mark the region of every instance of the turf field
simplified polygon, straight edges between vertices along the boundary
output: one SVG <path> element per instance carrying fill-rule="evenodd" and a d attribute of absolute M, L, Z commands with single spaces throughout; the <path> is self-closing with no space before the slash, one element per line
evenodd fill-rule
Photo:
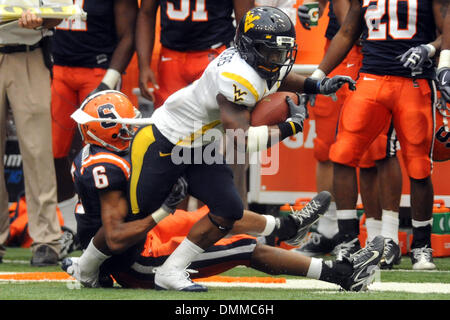
<path fill-rule="evenodd" d="M 389 271 L 380 271 L 368 292 L 360 293 L 340 292 L 336 286 L 308 279 L 285 276 L 269 277 L 265 274 L 245 267 L 237 267 L 225 273 L 214 279 L 206 279 L 202 282 L 209 286 L 209 291 L 205 293 L 164 292 L 152 290 L 141 290 L 123 289 L 118 286 L 110 289 L 90 289 L 81 287 L 69 277 L 58 267 L 31 267 L 29 263 L 31 256 L 29 249 L 19 248 L 8 248 L 4 261 L 0 266 L 0 300 L 180 300 L 329 300 L 450 300 L 450 258 L 434 258 L 439 271 L 426 271 L 418 272 L 411 270 L 411 263 L 409 257 L 404 256 L 400 265 Z M 71 255 L 77 256 L 81 252 L 76 252 Z"/>

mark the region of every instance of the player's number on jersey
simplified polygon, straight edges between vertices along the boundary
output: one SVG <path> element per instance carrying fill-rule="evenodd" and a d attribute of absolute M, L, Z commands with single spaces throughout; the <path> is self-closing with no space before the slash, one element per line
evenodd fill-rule
<path fill-rule="evenodd" d="M 94 168 L 93 168 L 92 172 L 93 174 L 95 185 L 97 188 L 101 189 L 107 187 L 109 184 L 108 177 L 107 179 L 106 173 L 105 175 L 106 170 L 104 166 L 98 166 Z"/>
<path fill-rule="evenodd" d="M 167 16 L 172 20 L 184 21 L 190 16 L 191 12 L 190 4 L 190 0 L 180 0 L 178 7 L 180 9 L 176 9 L 174 4 L 170 2 L 167 2 Z M 208 21 L 208 15 L 206 9 L 206 0 L 195 0 L 195 6 L 192 12 L 192 21 Z"/>
<path fill-rule="evenodd" d="M 388 32 L 393 39 L 409 39 L 413 38 L 417 31 L 417 16 L 418 0 L 407 0 L 401 2 L 407 2 L 408 17 L 407 18 L 408 23 L 406 28 L 400 28 L 398 17 L 399 0 L 378 0 L 376 4 L 370 4 L 373 0 L 364 0 L 363 7 L 367 7 L 367 9 L 364 17 L 368 28 L 368 40 L 386 40 Z M 382 17 L 387 13 L 388 17 L 388 22 L 381 22 Z"/>

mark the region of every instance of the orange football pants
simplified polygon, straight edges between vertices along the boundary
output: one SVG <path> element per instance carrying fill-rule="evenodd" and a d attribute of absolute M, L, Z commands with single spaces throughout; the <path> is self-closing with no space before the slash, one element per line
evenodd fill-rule
<path fill-rule="evenodd" d="M 330 149 L 330 157 L 332 161 L 346 165 L 356 167 L 364 153 L 370 145 L 385 128 L 392 118 L 393 124 L 402 150 L 402 154 L 408 176 L 418 180 L 428 177 L 431 172 L 430 152 L 433 133 L 432 103 L 435 99 L 434 86 L 432 88 L 427 79 L 416 79 L 394 76 L 383 76 L 361 73 L 357 83 L 357 89 L 346 101 L 343 107 L 340 118 L 337 139 Z"/>
<path fill-rule="evenodd" d="M 105 69 L 99 68 L 94 68 L 72 67 L 55 65 L 53 68 L 54 75 L 51 88 L 52 100 L 51 104 L 52 124 L 52 134 L 53 154 L 54 158 L 61 158 L 66 157 L 69 153 L 76 127 L 76 123 L 70 116 L 80 105 L 87 95 L 99 85 L 106 71 Z"/>
<path fill-rule="evenodd" d="M 336 140 L 336 135 L 340 112 L 346 100 L 353 92 L 346 85 L 336 92 L 337 101 L 333 101 L 330 97 L 319 95 L 316 96 L 315 106 L 309 108 L 312 114 L 316 124 L 316 137 L 314 140 L 314 155 L 317 160 L 322 162 L 330 160 L 329 153 L 330 147 Z M 386 150 L 393 147 L 386 145 L 390 142 L 395 142 L 386 135 L 389 131 L 389 125 L 371 145 L 360 161 L 359 167 L 367 168 L 375 166 L 375 161 L 383 159 L 387 156 Z M 354 80 L 358 79 L 359 70 L 362 65 L 362 60 L 363 56 L 361 51 L 362 47 L 355 45 L 349 52 L 346 57 L 327 77 L 331 77 L 338 75 L 350 76 Z M 327 40 L 324 51 L 327 51 L 331 41 Z"/>
<path fill-rule="evenodd" d="M 155 99 L 154 105 L 155 109 L 161 106 L 168 97 L 173 93 L 187 86 L 199 78 L 209 63 L 227 48 L 225 45 L 218 48 L 199 51 L 190 51 L 182 52 L 169 49 L 162 46 L 158 63 L 157 82 L 160 88 L 154 91 Z"/>

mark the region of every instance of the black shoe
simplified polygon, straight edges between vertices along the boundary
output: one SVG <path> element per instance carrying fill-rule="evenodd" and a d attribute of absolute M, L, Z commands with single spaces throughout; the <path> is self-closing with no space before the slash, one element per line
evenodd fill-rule
<path fill-rule="evenodd" d="M 380 267 L 382 269 L 392 269 L 394 264 L 395 265 L 396 265 L 400 264 L 401 260 L 401 251 L 399 246 L 391 239 L 386 239 L 385 241 L 385 245 L 382 260 L 381 258 Z"/>
<path fill-rule="evenodd" d="M 55 250 L 54 250 L 50 247 L 46 245 L 42 245 L 37 248 L 32 257 L 31 261 L 31 265 L 34 266 L 53 266 L 58 265 L 58 255 Z"/>
<path fill-rule="evenodd" d="M 288 245 L 295 246 L 299 246 L 306 235 L 309 231 L 311 226 L 327 211 L 331 201 L 331 195 L 328 191 L 323 191 L 318 194 L 310 201 L 300 210 L 296 210 L 291 213 L 291 217 L 296 221 L 297 227 L 297 231 L 296 235 L 289 239 L 285 240 Z"/>
<path fill-rule="evenodd" d="M 368 285 L 372 282 L 379 265 L 384 249 L 385 239 L 381 236 L 377 236 L 371 242 L 367 244 L 365 248 L 361 249 L 349 257 L 346 256 L 342 257 L 352 263 L 353 267 L 353 274 L 341 284 L 342 288 L 349 291 L 363 291 L 367 290 Z"/>
<path fill-rule="evenodd" d="M 4 262 L 3 261 L 3 257 L 1 255 L 0 257 L 0 263 Z"/>
<path fill-rule="evenodd" d="M 330 239 L 319 233 L 311 232 L 310 236 L 307 242 L 299 248 L 295 249 L 295 251 L 299 252 L 306 256 L 313 257 L 323 255 L 330 253 L 334 249 L 337 244 L 335 238 Z"/>
<path fill-rule="evenodd" d="M 335 248 L 333 249 L 332 254 L 336 256 L 336 259 L 340 259 L 344 256 L 349 256 L 353 254 L 361 249 L 360 243 L 358 237 L 354 237 L 356 238 L 350 239 L 341 240 Z"/>

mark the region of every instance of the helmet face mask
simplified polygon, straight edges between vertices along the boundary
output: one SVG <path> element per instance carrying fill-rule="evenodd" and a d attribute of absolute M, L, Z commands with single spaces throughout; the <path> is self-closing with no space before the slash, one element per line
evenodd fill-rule
<path fill-rule="evenodd" d="M 286 67 L 285 76 L 289 73 L 295 61 L 297 50 L 297 46 L 295 42 L 295 28 L 288 16 L 278 8 L 270 7 L 257 7 L 247 12 L 241 21 L 237 29 L 235 42 L 237 49 L 241 56 L 248 64 L 254 68 L 263 79 L 274 81 L 284 79 L 279 79 L 281 68 Z"/>
<path fill-rule="evenodd" d="M 83 141 L 87 144 L 93 144 L 101 146 L 111 151 L 118 152 L 127 152 L 132 138 L 136 130 L 136 126 L 109 122 L 89 122 L 87 123 L 78 125 Z M 94 118 L 107 119 L 134 118 L 140 117 L 140 112 L 136 109 L 128 98 L 121 92 L 113 90 L 105 90 L 87 98 L 83 103 L 80 108 Z"/>

